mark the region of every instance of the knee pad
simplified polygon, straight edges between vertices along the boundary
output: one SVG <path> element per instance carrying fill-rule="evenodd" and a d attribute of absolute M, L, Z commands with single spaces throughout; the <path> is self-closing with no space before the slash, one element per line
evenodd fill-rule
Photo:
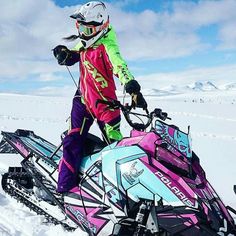
<path fill-rule="evenodd" d="M 113 140 L 118 141 L 122 139 L 123 137 L 123 136 L 120 131 L 119 129 L 120 128 L 116 126 L 112 126 L 108 124 L 105 124 L 105 129 L 106 135 L 109 141 L 111 142 Z"/>

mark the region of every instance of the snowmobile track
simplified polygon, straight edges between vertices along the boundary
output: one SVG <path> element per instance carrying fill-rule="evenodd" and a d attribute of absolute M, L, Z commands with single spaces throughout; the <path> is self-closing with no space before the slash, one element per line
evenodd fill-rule
<path fill-rule="evenodd" d="M 25 190 L 23 193 L 24 186 L 20 185 L 15 179 L 23 179 L 23 178 L 28 176 L 29 175 L 25 172 L 11 173 L 8 172 L 2 175 L 2 187 L 5 192 L 13 198 L 17 200 L 18 202 L 22 203 L 37 214 L 37 215 L 41 215 L 45 217 L 47 223 L 52 223 L 55 225 L 61 224 L 65 230 L 70 231 L 74 231 L 75 229 L 60 221 L 55 218 L 39 207 L 35 204 L 28 200 L 26 199 L 29 198 L 34 194 L 27 191 L 27 194 Z"/>

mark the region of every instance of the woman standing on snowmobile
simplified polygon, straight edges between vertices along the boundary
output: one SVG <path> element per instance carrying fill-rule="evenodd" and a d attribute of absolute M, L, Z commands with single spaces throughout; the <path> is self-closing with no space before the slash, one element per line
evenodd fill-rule
<path fill-rule="evenodd" d="M 58 59 L 58 64 L 70 66 L 79 61 L 80 73 L 80 77 L 79 88 L 74 96 L 71 114 L 71 119 L 70 128 L 67 135 L 63 141 L 63 156 L 59 167 L 58 192 L 67 192 L 77 186 L 78 182 L 78 173 L 82 157 L 82 151 L 85 140 L 89 130 L 95 118 L 105 138 L 108 143 L 122 139 L 122 135 L 120 131 L 120 110 L 107 109 L 107 106 L 103 104 L 96 104 L 97 99 L 108 100 L 117 100 L 115 84 L 113 74 L 118 77 L 121 82 L 125 87 L 126 92 L 132 96 L 133 105 L 139 107 L 146 108 L 147 105 L 140 91 L 140 86 L 129 71 L 125 62 L 122 58 L 120 54 L 115 32 L 113 28 L 109 23 L 109 18 L 106 7 L 101 1 L 91 1 L 81 6 L 71 17 L 76 20 L 76 26 L 78 30 L 78 35 L 73 35 L 65 39 L 73 40 L 78 38 L 80 41 L 74 48 L 70 50 L 64 45 L 59 45 L 53 49 L 54 56 Z"/>

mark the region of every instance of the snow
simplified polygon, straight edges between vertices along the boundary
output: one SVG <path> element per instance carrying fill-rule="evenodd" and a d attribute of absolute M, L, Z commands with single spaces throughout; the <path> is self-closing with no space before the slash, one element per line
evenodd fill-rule
<path fill-rule="evenodd" d="M 151 89 L 144 91 L 145 97 L 149 105 L 149 110 L 159 107 L 166 111 L 172 119 L 170 122 L 178 126 L 186 132 L 189 124 L 192 138 L 193 149 L 200 158 L 202 165 L 206 172 L 207 177 L 225 204 L 236 208 L 236 197 L 233 191 L 233 186 L 236 182 L 235 178 L 236 173 L 236 96 L 235 83 L 217 86 L 210 82 L 197 81 L 191 85 L 179 88 L 172 86 L 167 90 L 163 91 Z M 71 104 L 72 98 L 66 97 L 44 97 L 24 95 L 6 94 L 0 94 L 0 131 L 14 131 L 18 128 L 32 130 L 37 134 L 49 140 L 54 144 L 58 145 L 60 141 L 60 136 L 63 131 L 67 129 L 68 124 L 66 121 L 70 114 Z M 0 235 L 22 236 L 26 235 L 41 236 L 64 235 L 68 236 L 77 235 L 87 235 L 78 229 L 73 232 L 67 232 L 60 226 L 48 225 L 44 223 L 44 217 L 37 215 L 24 206 L 8 196 L 0 189 Z M 8 168 L 8 166 L 20 166 L 21 156 L 14 154 L 0 154 L 0 173 L 3 174 Z M 123 119 L 121 124 L 123 133 L 126 137 L 130 130 L 129 126 Z M 91 129 L 91 133 L 98 133 L 96 123 Z"/>

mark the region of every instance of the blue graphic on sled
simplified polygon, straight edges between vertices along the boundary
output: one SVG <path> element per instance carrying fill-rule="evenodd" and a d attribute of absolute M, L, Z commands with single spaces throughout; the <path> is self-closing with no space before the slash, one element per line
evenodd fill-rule
<path fill-rule="evenodd" d="M 186 157 L 190 159 L 192 156 L 191 138 L 189 133 L 185 133 L 178 128 L 178 127 L 171 125 L 169 125 L 159 120 L 158 119 L 155 123 L 155 128 L 157 133 L 162 137 L 163 141 L 163 142 L 167 144 L 167 149 L 178 156 L 179 154 L 178 155 L 179 152 L 185 156 Z"/>

